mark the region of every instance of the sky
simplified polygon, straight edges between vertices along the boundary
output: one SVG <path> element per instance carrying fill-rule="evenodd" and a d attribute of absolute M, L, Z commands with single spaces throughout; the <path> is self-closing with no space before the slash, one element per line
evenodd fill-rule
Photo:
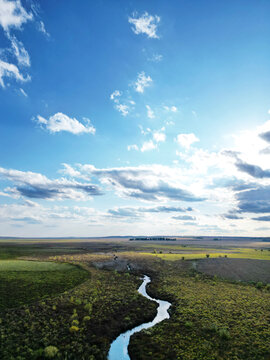
<path fill-rule="evenodd" d="M 161 0 L 135 1 L 124 0 L 68 1 L 0 0 L 0 236 L 14 236 L 31 237 L 146 235 L 270 236 L 270 25 L 269 21 L 270 3 L 266 0 L 177 0 L 165 1 Z"/>

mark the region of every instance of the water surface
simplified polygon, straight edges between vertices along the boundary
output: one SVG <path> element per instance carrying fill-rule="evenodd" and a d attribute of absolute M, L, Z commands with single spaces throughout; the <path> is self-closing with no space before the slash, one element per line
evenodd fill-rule
<path fill-rule="evenodd" d="M 151 282 L 151 279 L 145 275 L 143 279 L 143 283 L 140 286 L 138 290 L 139 293 L 144 296 L 148 299 L 157 302 L 159 305 L 157 310 L 157 314 L 153 321 L 146 323 L 140 325 L 119 335 L 112 343 L 109 352 L 108 356 L 108 360 L 130 360 L 128 353 L 128 346 L 130 341 L 130 337 L 135 333 L 139 332 L 144 329 L 147 329 L 152 327 L 156 324 L 170 317 L 168 310 L 171 305 L 169 302 L 156 299 L 152 298 L 147 294 L 146 289 L 147 284 Z"/>

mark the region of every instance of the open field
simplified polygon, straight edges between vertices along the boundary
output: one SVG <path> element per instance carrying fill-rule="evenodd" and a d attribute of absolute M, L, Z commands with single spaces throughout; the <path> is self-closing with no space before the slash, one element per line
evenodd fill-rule
<path fill-rule="evenodd" d="M 270 283 L 270 261 L 263 260 L 239 259 L 210 258 L 208 259 L 202 259 L 196 262 L 196 270 L 205 274 L 238 281 L 248 281 Z"/>
<path fill-rule="evenodd" d="M 131 359 L 197 360 L 210 359 L 217 360 L 270 359 L 269 339 L 270 335 L 270 317 L 269 260 L 270 251 L 265 248 L 241 248 L 238 243 L 233 246 L 199 246 L 137 242 L 113 241 L 66 242 L 45 244 L 0 244 L 0 253 L 5 260 L 0 260 L 0 360 L 48 359 L 50 351 L 55 352 L 50 358 L 57 359 L 78 359 L 105 360 L 112 340 L 122 332 L 154 317 L 156 304 L 139 295 L 136 290 L 141 282 L 140 277 L 143 273 L 152 277 L 149 293 L 154 297 L 172 302 L 171 318 L 133 337 L 130 345 Z M 222 279 L 243 280 L 240 284 Z"/>
<path fill-rule="evenodd" d="M 88 278 L 88 273 L 84 270 L 76 266 L 69 264 L 61 264 L 50 262 L 27 261 L 19 260 L 0 260 L 0 310 L 27 304 L 44 298 L 50 296 L 54 296 L 69 289 L 70 289 L 84 281 Z"/>

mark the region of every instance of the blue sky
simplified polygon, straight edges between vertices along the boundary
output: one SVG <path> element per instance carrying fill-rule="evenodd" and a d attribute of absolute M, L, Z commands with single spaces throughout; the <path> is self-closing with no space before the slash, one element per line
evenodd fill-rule
<path fill-rule="evenodd" d="M 108 1 L 66 1 L 0 0 L 0 107 L 1 111 L 0 132 L 0 236 L 84 236 L 161 234 L 172 235 L 270 235 L 270 123 L 269 82 L 270 28 L 268 16 L 270 8 L 269 1 Z"/>

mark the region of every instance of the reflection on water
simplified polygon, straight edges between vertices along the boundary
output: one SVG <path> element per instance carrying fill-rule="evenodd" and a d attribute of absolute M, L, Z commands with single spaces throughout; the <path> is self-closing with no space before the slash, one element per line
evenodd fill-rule
<path fill-rule="evenodd" d="M 143 282 L 139 288 L 138 291 L 140 294 L 153 301 L 158 302 L 159 306 L 157 310 L 157 314 L 153 321 L 140 325 L 120 335 L 112 342 L 108 356 L 108 360 L 130 360 L 128 353 L 128 347 L 130 338 L 133 334 L 141 331 L 141 330 L 150 328 L 156 324 L 170 317 L 168 310 L 171 305 L 169 302 L 155 299 L 149 296 L 146 291 L 146 285 L 152 280 L 148 276 L 144 276 Z"/>

